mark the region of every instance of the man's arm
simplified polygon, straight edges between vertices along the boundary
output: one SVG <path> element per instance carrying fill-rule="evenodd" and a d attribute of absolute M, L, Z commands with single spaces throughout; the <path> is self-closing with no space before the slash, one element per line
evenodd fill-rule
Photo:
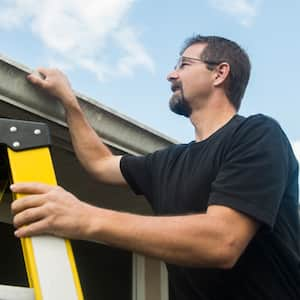
<path fill-rule="evenodd" d="M 61 188 L 35 183 L 22 183 L 13 185 L 12 191 L 29 195 L 12 203 L 12 210 L 15 215 L 14 222 L 17 237 L 47 233 L 70 238 L 90 240 L 102 242 L 107 244 L 161 259 L 167 262 L 187 266 L 215 268 L 232 268 L 255 234 L 259 226 L 253 219 L 230 208 L 222 206 L 209 206 L 207 213 L 182 216 L 161 217 L 145 216 L 119 212 L 95 207 L 79 200 L 73 195 Z"/>
<path fill-rule="evenodd" d="M 209 208 L 206 214 L 197 214 L 181 216 L 161 217 L 143 216 L 99 209 L 94 211 L 93 224 L 85 234 L 85 238 L 103 242 L 111 245 L 157 258 L 169 263 L 185 266 L 196 267 L 229 269 L 233 267 L 258 229 L 258 224 L 248 217 L 232 209 L 222 206 L 215 206 Z"/>
<path fill-rule="evenodd" d="M 95 177 L 101 181 L 110 183 L 121 184 L 127 184 L 121 173 L 119 165 L 121 157 L 113 155 L 107 146 L 106 147 L 99 137 L 87 121 L 72 89 L 65 75 L 58 70 L 52 69 L 39 68 L 38 72 L 44 77 L 42 78 L 33 73 L 28 76 L 29 81 L 43 89 L 57 98 L 62 102 L 66 112 L 66 118 L 69 128 L 73 146 L 77 157 L 85 169 Z"/>

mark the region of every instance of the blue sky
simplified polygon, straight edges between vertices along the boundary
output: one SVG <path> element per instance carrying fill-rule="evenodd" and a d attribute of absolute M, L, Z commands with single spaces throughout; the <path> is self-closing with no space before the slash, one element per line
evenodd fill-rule
<path fill-rule="evenodd" d="M 39 66 L 53 66 L 62 68 L 69 78 L 74 89 L 164 134 L 186 143 L 193 139 L 193 128 L 185 118 L 172 114 L 168 108 L 168 101 L 171 94 L 169 84 L 165 79 L 167 74 L 174 66 L 184 40 L 194 34 L 219 35 L 235 40 L 248 52 L 252 62 L 252 76 L 242 106 L 240 113 L 244 115 L 263 113 L 271 116 L 278 120 L 291 140 L 299 160 L 300 158 L 300 136 L 299 121 L 300 103 L 298 93 L 299 82 L 298 75 L 300 64 L 299 18 L 300 1 L 234 0 L 192 0 L 186 1 L 168 0 L 162 1 L 150 0 L 0 0 L 0 53 L 33 69 Z"/>

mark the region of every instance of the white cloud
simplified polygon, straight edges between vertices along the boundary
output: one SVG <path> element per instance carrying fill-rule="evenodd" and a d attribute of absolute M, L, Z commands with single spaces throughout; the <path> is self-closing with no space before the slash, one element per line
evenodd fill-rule
<path fill-rule="evenodd" d="M 0 29 L 9 29 L 28 28 L 40 39 L 47 48 L 50 55 L 49 61 L 52 63 L 57 61 L 59 65 L 70 68 L 70 66 L 82 68 L 94 73 L 100 79 L 109 78 L 113 76 L 124 75 L 131 75 L 137 66 L 142 66 L 150 71 L 154 71 L 154 63 L 138 39 L 138 33 L 126 21 L 126 17 L 130 8 L 133 4 L 134 0 L 53 0 L 0 0 L 1 9 L 0 14 Z M 108 59 L 112 60 L 111 53 L 114 53 L 113 63 L 109 63 Z"/>
<path fill-rule="evenodd" d="M 249 27 L 253 24 L 254 18 L 257 16 L 258 12 L 259 6 L 262 0 L 209 0 L 211 3 L 213 7 L 234 17 L 244 26 Z"/>

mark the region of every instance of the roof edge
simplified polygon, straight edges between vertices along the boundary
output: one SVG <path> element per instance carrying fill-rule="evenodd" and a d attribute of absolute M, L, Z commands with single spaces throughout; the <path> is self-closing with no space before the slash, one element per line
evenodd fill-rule
<path fill-rule="evenodd" d="M 126 152 L 137 154 L 145 154 L 168 146 L 178 142 L 114 110 L 107 107 L 95 100 L 75 92 L 77 98 L 90 124 L 107 144 Z M 32 70 L 5 57 L 0 54 L 0 97 L 2 101 L 43 118 L 60 125 L 66 127 L 64 109 L 61 103 L 54 98 L 37 88 L 32 86 L 25 78 Z"/>

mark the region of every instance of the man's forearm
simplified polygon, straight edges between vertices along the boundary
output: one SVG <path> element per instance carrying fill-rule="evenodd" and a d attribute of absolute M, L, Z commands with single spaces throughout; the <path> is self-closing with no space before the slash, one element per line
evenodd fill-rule
<path fill-rule="evenodd" d="M 107 173 L 107 157 L 115 158 L 114 157 L 108 147 L 106 147 L 96 133 L 88 123 L 83 113 L 67 78 L 63 73 L 56 69 L 39 68 L 36 72 L 28 75 L 27 77 L 30 82 L 43 89 L 61 101 L 65 109 L 66 113 L 67 122 L 69 126 L 72 141 L 77 157 L 85 168 L 99 179 L 102 180 L 102 174 Z M 114 168 L 110 175 L 105 177 L 108 181 L 117 182 L 124 182 L 124 180 L 117 170 L 118 159 L 116 158 L 109 162 Z M 103 158 L 106 163 L 102 164 Z"/>
<path fill-rule="evenodd" d="M 243 252 L 259 228 L 260 224 L 247 215 L 228 207 L 216 205 L 210 205 L 205 213 L 180 216 L 174 216 L 158 217 L 137 215 L 113 211 L 92 206 L 80 200 L 62 188 L 40 183 L 16 183 L 10 187 L 13 192 L 28 195 L 12 203 L 12 211 L 14 215 L 14 225 L 17 229 L 16 236 L 21 237 L 31 236 L 46 233 L 65 237 L 102 242 L 111 245 L 161 259 L 167 262 L 177 264 L 189 266 L 197 266 L 215 268 L 231 268 Z"/>
<path fill-rule="evenodd" d="M 95 162 L 112 155 L 111 151 L 109 149 L 101 140 L 94 130 L 90 125 L 86 119 L 80 107 L 78 102 L 75 97 L 75 95 L 68 97 L 74 97 L 71 102 L 72 104 L 65 106 L 67 123 L 68 123 L 73 146 L 77 157 L 81 163 L 89 172 L 94 173 L 95 171 Z"/>
<path fill-rule="evenodd" d="M 220 268 L 226 268 L 231 267 L 231 260 L 229 235 L 225 236 L 223 232 L 222 224 L 206 214 L 201 214 L 185 216 L 165 217 L 159 217 L 143 216 L 112 211 L 99 208 L 94 210 L 92 215 L 88 216 L 89 220 L 89 226 L 86 226 L 85 234 L 82 238 L 106 243 L 107 244 L 161 259 L 167 262 L 180 265 Z"/>

